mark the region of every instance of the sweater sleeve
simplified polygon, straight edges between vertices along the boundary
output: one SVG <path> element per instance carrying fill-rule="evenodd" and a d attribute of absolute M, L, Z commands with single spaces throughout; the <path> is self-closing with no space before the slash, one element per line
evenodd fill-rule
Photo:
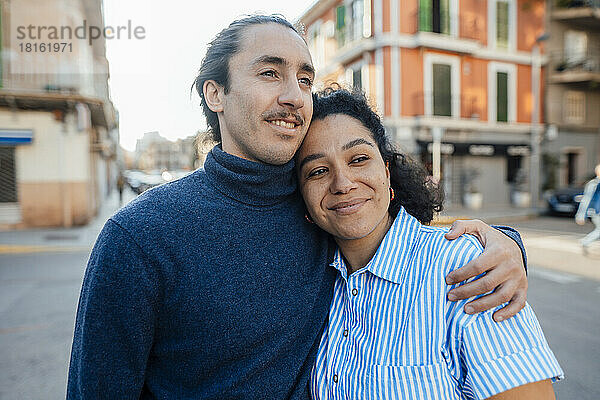
<path fill-rule="evenodd" d="M 518 231 L 513 228 L 506 226 L 492 226 L 496 229 L 503 233 L 510 238 L 516 242 L 520 249 L 522 254 L 524 267 L 527 273 L 527 258 L 526 251 L 523 244 L 522 239 Z"/>
<path fill-rule="evenodd" d="M 147 256 L 127 232 L 112 220 L 108 220 L 98 238 L 88 261 L 81 291 L 75 325 L 67 389 L 67 399 L 96 399 L 100 398 L 123 399 L 139 399 L 143 386 L 147 360 L 152 344 L 157 309 L 158 285 Z"/>

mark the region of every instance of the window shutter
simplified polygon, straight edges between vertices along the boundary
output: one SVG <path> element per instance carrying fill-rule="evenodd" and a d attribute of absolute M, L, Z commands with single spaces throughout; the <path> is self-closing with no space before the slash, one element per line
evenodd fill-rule
<path fill-rule="evenodd" d="M 431 32 L 433 27 L 432 26 L 432 0 L 419 0 L 419 25 L 418 30 L 420 31 Z"/>
<path fill-rule="evenodd" d="M 497 107 L 496 120 L 499 122 L 508 122 L 508 74 L 505 72 L 497 72 L 496 77 L 497 92 L 496 99 L 496 109 Z"/>
<path fill-rule="evenodd" d="M 452 104 L 451 81 L 451 66 L 444 64 L 433 64 L 433 114 L 437 116 L 452 116 Z"/>
<path fill-rule="evenodd" d="M 506 48 L 508 47 L 509 31 L 509 26 L 508 28 L 509 20 L 509 6 L 508 2 L 504 1 L 498 1 L 496 4 L 496 43 L 497 47 Z"/>

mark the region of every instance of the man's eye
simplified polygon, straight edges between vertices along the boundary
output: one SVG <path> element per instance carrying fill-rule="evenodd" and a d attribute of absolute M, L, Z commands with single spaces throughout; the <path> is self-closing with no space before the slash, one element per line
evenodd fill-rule
<path fill-rule="evenodd" d="M 276 72 L 272 70 L 268 70 L 261 73 L 262 76 L 272 77 L 276 77 Z"/>
<path fill-rule="evenodd" d="M 308 178 L 315 177 L 319 176 L 325 173 L 328 170 L 325 168 L 316 168 L 318 169 L 311 170 L 308 175 Z"/>
<path fill-rule="evenodd" d="M 307 86 L 308 87 L 312 87 L 313 83 L 313 81 L 309 78 L 301 78 L 300 77 L 299 82 Z"/>

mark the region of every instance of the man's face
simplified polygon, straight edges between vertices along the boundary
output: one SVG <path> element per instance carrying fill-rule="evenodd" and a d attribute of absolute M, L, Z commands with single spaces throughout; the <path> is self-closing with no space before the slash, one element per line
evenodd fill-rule
<path fill-rule="evenodd" d="M 291 160 L 302 141 L 306 133 L 312 117 L 312 103 L 311 88 L 314 77 L 314 71 L 309 51 L 303 40 L 293 30 L 276 23 L 249 26 L 243 31 L 239 51 L 229 60 L 229 93 L 222 93 L 223 103 L 223 111 L 218 114 L 221 133 L 223 150 L 229 153 L 248 160 L 277 165 L 283 164 Z"/>

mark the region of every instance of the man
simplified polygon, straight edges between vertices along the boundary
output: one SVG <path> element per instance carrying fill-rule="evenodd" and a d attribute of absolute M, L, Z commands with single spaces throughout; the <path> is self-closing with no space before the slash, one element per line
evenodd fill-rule
<path fill-rule="evenodd" d="M 108 220 L 90 256 L 81 292 L 69 374 L 67 398 L 150 399 L 154 398 L 205 399 L 243 398 L 308 399 L 307 383 L 329 307 L 335 273 L 328 265 L 331 247 L 327 235 L 304 219 L 305 208 L 296 190 L 293 157 L 305 134 L 312 116 L 311 86 L 315 75 L 306 43 L 287 21 L 275 16 L 253 16 L 235 22 L 219 34 L 210 45 L 195 82 L 209 126 L 220 144 L 209 153 L 203 170 L 146 192 Z M 486 276 L 450 292 L 458 299 L 484 293 L 497 286 L 496 292 L 470 304 L 476 312 L 514 299 L 497 315 L 506 318 L 520 311 L 525 301 L 526 284 L 520 249 L 512 240 L 481 223 L 458 224 L 452 238 L 468 230 L 480 236 L 488 252 L 447 279 L 453 283 L 489 270 Z"/>
<path fill-rule="evenodd" d="M 583 197 L 579 205 L 575 218 L 577 224 L 584 225 L 586 217 L 590 214 L 592 222 L 596 228 L 580 241 L 585 255 L 589 246 L 589 245 L 600 238 L 600 163 L 595 168 L 596 177 L 590 180 L 585 187 Z"/>

